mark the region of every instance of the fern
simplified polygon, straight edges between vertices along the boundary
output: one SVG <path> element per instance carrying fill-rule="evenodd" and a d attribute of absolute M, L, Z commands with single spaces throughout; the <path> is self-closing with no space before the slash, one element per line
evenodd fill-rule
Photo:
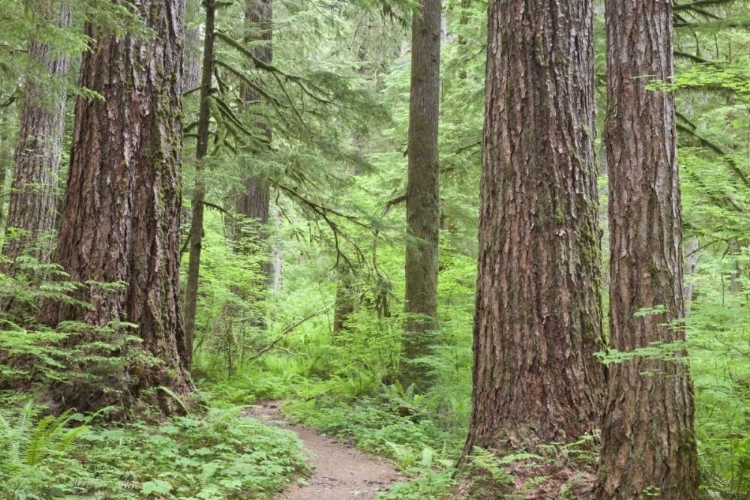
<path fill-rule="evenodd" d="M 513 484 L 513 479 L 502 466 L 502 462 L 489 450 L 479 447 L 474 447 L 472 454 L 469 460 L 470 467 L 474 470 L 483 472 L 489 475 L 495 483 L 507 485 Z"/>

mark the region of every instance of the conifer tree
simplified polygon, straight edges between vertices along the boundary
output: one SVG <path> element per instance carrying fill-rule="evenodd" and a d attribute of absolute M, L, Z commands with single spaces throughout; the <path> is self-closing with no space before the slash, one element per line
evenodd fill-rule
<path fill-rule="evenodd" d="M 272 33 L 273 7 L 272 0 L 245 0 L 245 44 L 249 46 L 254 58 L 263 63 L 271 64 L 273 58 L 272 39 Z M 243 190 L 236 201 L 236 211 L 247 219 L 258 223 L 258 227 L 253 229 L 260 229 L 259 239 L 258 243 L 262 246 L 268 235 L 266 226 L 269 222 L 270 204 L 270 182 L 263 174 L 257 174 L 246 177 L 243 181 Z M 257 90 L 245 85 L 242 90 L 242 99 L 246 105 L 260 104 L 263 98 Z M 273 265 L 267 255 L 262 261 L 261 269 L 265 279 L 269 285 L 272 279 Z M 256 123 L 270 143 L 272 132 L 270 125 L 264 122 Z M 248 61 L 250 67 L 254 66 L 254 61 Z"/>
<path fill-rule="evenodd" d="M 610 185 L 610 345 L 624 354 L 657 342 L 668 343 L 684 341 L 685 337 L 680 321 L 684 318 L 682 233 L 682 219 L 677 154 L 675 105 L 673 93 L 659 86 L 671 82 L 674 73 L 673 60 L 672 3 L 641 0 L 626 2 L 607 0 L 606 5 L 608 79 L 607 118 L 604 137 Z M 637 356 L 613 365 L 610 371 L 608 395 L 602 429 L 602 445 L 600 469 L 601 499 L 639 499 L 654 495 L 664 498 L 689 500 L 697 498 L 698 476 L 693 387 L 684 351 L 666 352 L 664 359 L 647 359 Z"/>
<path fill-rule="evenodd" d="M 429 354 L 438 327 L 437 304 L 439 214 L 439 184 L 438 135 L 440 83 L 441 0 L 420 0 L 419 7 L 414 14 L 412 26 L 411 73 L 408 143 L 408 174 L 406 200 L 407 238 L 405 272 L 406 287 L 405 296 L 407 319 L 404 331 L 402 380 L 406 386 L 414 382 L 421 391 L 429 386 L 429 366 L 418 359 Z"/>
<path fill-rule="evenodd" d="M 7 234 L 2 253 L 10 262 L 4 269 L 6 274 L 15 275 L 16 267 L 13 262 L 18 256 L 25 253 L 34 257 L 41 263 L 50 262 L 52 246 L 50 239 L 56 223 L 58 204 L 58 179 L 61 168 L 67 92 L 64 78 L 68 70 L 69 56 L 64 53 L 55 54 L 55 49 L 48 43 L 42 42 L 35 37 L 29 42 L 28 55 L 49 73 L 40 77 L 30 77 L 25 80 L 21 108 L 20 127 L 15 150 L 15 168 L 9 201 L 6 230 Z M 61 5 L 35 2 L 42 15 L 63 29 L 71 25 L 70 6 L 63 2 Z"/>
<path fill-rule="evenodd" d="M 588 0 L 567 1 L 491 2 L 489 10 L 487 88 L 484 134 L 479 237 L 479 274 L 474 325 L 473 409 L 465 452 L 469 454 L 474 446 L 502 450 L 530 448 L 543 443 L 573 441 L 598 427 L 604 388 L 604 371 L 594 354 L 603 349 L 601 302 L 599 234 L 597 224 L 596 169 L 593 156 L 594 98 L 592 2 Z"/>
<path fill-rule="evenodd" d="M 68 320 L 82 321 L 94 327 L 82 336 L 72 337 L 70 343 L 108 339 L 96 337 L 103 327 L 125 321 L 136 325 L 143 349 L 158 361 L 154 363 L 135 360 L 105 377 L 104 384 L 60 386 L 53 395 L 60 406 L 85 411 L 113 404 L 129 406 L 149 394 L 166 414 L 180 408 L 171 394 L 187 394 L 192 388 L 189 372 L 189 354 L 179 305 L 179 225 L 181 186 L 181 123 L 184 2 L 173 0 L 143 0 L 128 4 L 154 35 L 146 38 L 137 33 L 118 36 L 90 23 L 86 27 L 86 33 L 95 43 L 82 57 L 80 85 L 98 93 L 102 99 L 79 96 L 76 106 L 74 133 L 66 192 L 62 212 L 55 261 L 69 273 L 72 280 L 87 284 L 80 298 L 90 302 L 91 308 L 55 304 L 43 310 L 42 318 L 53 324 Z M 93 282 L 123 285 L 114 289 Z"/>

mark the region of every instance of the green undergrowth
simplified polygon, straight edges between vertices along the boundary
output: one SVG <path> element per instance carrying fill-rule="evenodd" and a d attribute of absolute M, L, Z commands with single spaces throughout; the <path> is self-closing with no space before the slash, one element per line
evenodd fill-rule
<path fill-rule="evenodd" d="M 384 388 L 380 395 L 373 397 L 362 397 L 350 402 L 323 395 L 306 401 L 300 400 L 292 401 L 284 406 L 283 411 L 294 422 L 310 426 L 323 433 L 333 435 L 367 452 L 387 458 L 409 477 L 410 481 L 395 484 L 388 495 L 381 497 L 391 499 L 433 499 L 440 498 L 449 491 L 454 483 L 452 478 L 457 457 L 462 443 L 458 434 L 439 428 L 426 410 L 407 398 L 415 398 L 408 393 L 399 395 L 399 391 L 392 387 Z"/>
<path fill-rule="evenodd" d="M 290 431 L 266 426 L 251 418 L 243 416 L 244 407 L 213 408 L 202 414 L 175 417 L 159 423 L 134 422 L 121 425 L 100 425 L 95 418 L 72 413 L 56 417 L 43 416 L 43 408 L 24 397 L 4 395 L 0 412 L 0 498 L 24 500 L 69 499 L 253 499 L 270 498 L 292 480 L 305 474 L 307 469 L 297 436 Z"/>

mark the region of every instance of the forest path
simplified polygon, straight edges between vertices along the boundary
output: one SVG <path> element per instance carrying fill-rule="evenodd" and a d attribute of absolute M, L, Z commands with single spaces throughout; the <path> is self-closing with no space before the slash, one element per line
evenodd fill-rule
<path fill-rule="evenodd" d="M 291 430 L 298 434 L 306 449 L 313 453 L 310 462 L 315 471 L 305 485 L 292 485 L 278 496 L 276 500 L 370 500 L 375 498 L 378 492 L 388 491 L 389 487 L 401 477 L 392 465 L 369 456 L 362 452 L 338 443 L 333 437 L 318 434 L 312 430 L 299 425 L 291 425 L 279 412 L 280 402 L 266 402 L 249 410 L 246 414 L 263 422 Z"/>

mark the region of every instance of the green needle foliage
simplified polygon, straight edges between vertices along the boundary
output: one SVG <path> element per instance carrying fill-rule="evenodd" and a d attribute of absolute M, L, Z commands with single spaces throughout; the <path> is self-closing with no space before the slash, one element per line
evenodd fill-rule
<path fill-rule="evenodd" d="M 593 435 L 573 445 L 551 444 L 540 450 L 499 457 L 493 449 L 478 449 L 467 462 L 466 475 L 455 474 L 471 413 L 473 316 L 476 298 L 477 228 L 484 116 L 487 2 L 479 0 L 444 0 L 440 132 L 439 330 L 434 351 L 422 360 L 434 375 L 435 385 L 423 395 L 397 383 L 402 361 L 406 164 L 410 74 L 409 31 L 415 0 L 273 1 L 273 62 L 261 61 L 252 54 L 262 41 L 246 42 L 245 1 L 218 2 L 215 68 L 212 81 L 209 153 L 198 170 L 193 158 L 198 93 L 185 88 L 183 154 L 181 247 L 186 243 L 194 179 L 201 174 L 207 186 L 192 376 L 199 391 L 191 400 L 155 388 L 161 397 L 178 399 L 181 414 L 164 420 L 147 402 L 125 412 L 114 379 L 127 366 L 154 367 L 162 361 L 144 351 L 137 327 L 125 318 L 99 328 L 74 322 L 51 328 L 36 319 L 52 301 L 86 309 L 72 298 L 81 285 L 70 282 L 64 269 L 19 256 L 14 278 L 0 273 L 0 498 L 207 499 L 270 498 L 292 480 L 309 473 L 294 435 L 243 416 L 245 405 L 283 398 L 287 416 L 393 462 L 407 477 L 381 496 L 392 499 L 523 497 L 554 489 L 560 498 L 584 498 L 591 492 L 598 456 Z M 674 8 L 676 81 L 653 83 L 654 91 L 674 91 L 676 98 L 689 316 L 677 327 L 685 329 L 695 391 L 702 499 L 750 497 L 750 50 L 750 3 L 719 0 L 678 2 Z M 9 0 L 0 11 L 0 201 L 7 206 L 24 81 L 45 78 L 45 71 L 24 54 L 33 35 L 72 57 L 72 68 L 91 41 L 83 25 L 87 20 L 124 36 L 148 36 L 125 2 L 72 1 L 73 26 L 62 30 L 38 14 L 34 0 Z M 598 155 L 602 253 L 608 260 L 607 173 L 601 141 L 606 102 L 605 34 L 601 1 L 595 3 L 597 130 L 592 130 Z M 96 416 L 58 410 L 62 402 L 48 399 L 50 388 L 64 386 L 106 388 L 111 407 Z M 246 178 L 266 178 L 271 188 L 269 225 L 245 219 L 234 210 Z M 602 363 L 622 363 L 636 356 L 652 359 L 673 358 L 683 345 L 655 344 L 633 352 L 601 352 Z M 185 42 L 193 57 L 199 52 L 203 15 L 198 1 L 189 1 L 189 29 L 197 39 Z M 80 96 L 89 96 L 73 72 L 64 84 Z M 243 86 L 262 96 L 255 103 L 243 100 Z M 103 294 L 119 289 L 123 283 L 99 283 Z M 605 313 L 609 281 L 605 274 L 602 287 Z M 658 306 L 638 314 L 658 316 Z M 65 137 L 66 150 L 72 138 L 70 124 Z"/>

